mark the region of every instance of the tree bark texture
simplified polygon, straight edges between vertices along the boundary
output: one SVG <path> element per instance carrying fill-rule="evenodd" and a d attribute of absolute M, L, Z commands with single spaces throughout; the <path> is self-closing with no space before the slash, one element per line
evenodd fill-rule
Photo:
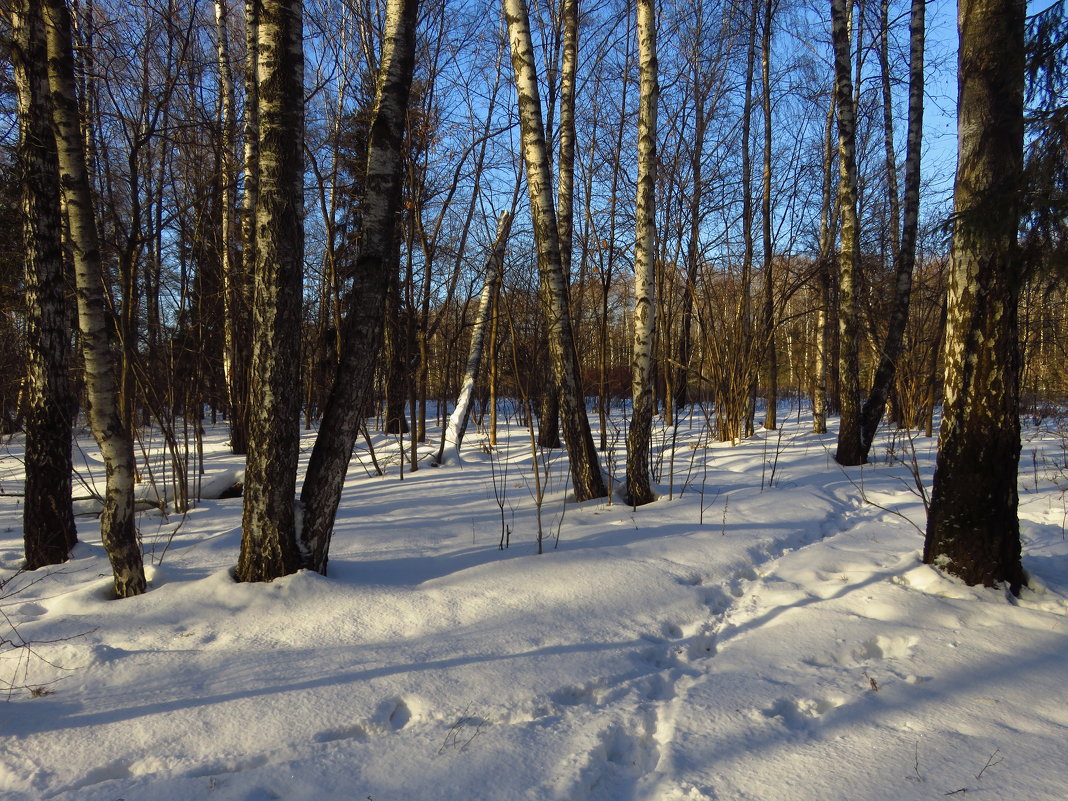
<path fill-rule="evenodd" d="M 840 422 L 835 460 L 841 465 L 858 465 L 866 462 L 860 439 L 860 408 L 857 276 L 859 265 L 859 223 L 857 209 L 856 122 L 849 22 L 846 0 L 831 0 L 832 37 L 835 67 L 835 86 L 839 149 L 839 195 L 841 222 L 838 268 L 839 284 L 839 348 Z"/>
<path fill-rule="evenodd" d="M 897 362 L 901 355 L 909 313 L 916 253 L 919 211 L 924 79 L 925 0 L 912 0 L 910 30 L 910 65 L 908 123 L 905 172 L 905 190 L 900 241 L 895 241 L 895 293 L 886 337 L 870 392 L 861 412 L 861 446 L 866 460 L 893 386 Z M 892 145 L 887 145 L 889 170 L 892 160 Z M 891 213 L 896 221 L 898 203 L 893 203 Z M 896 180 L 890 186 L 892 197 L 896 195 Z M 887 89 L 883 102 L 889 103 L 889 93 Z M 887 140 L 892 143 L 892 132 L 887 132 Z M 891 231 L 899 229 L 895 223 Z"/>
<path fill-rule="evenodd" d="M 365 184 L 366 190 L 359 237 L 361 248 L 354 266 L 353 288 L 343 326 L 341 358 L 313 450 L 301 494 L 304 510 L 302 537 L 305 567 L 326 574 L 329 546 L 344 481 L 382 345 L 385 301 L 391 275 L 398 271 L 396 242 L 403 176 L 402 148 L 415 55 L 415 41 L 418 0 L 390 0 L 386 10 L 386 24 L 376 92 L 376 102 L 370 129 Z"/>
<path fill-rule="evenodd" d="M 215 0 L 221 124 L 220 155 L 220 195 L 221 199 L 220 264 L 223 284 L 224 376 L 226 387 L 231 447 L 232 453 L 247 453 L 248 377 L 248 354 L 250 345 L 248 331 L 249 308 L 247 287 L 248 277 L 241 255 L 235 251 L 234 241 L 237 230 L 237 142 L 235 90 L 229 48 L 229 14 L 226 0 Z M 246 194 L 251 191 L 246 183 Z"/>
<path fill-rule="evenodd" d="M 303 233 L 303 83 L 302 8 L 300 0 L 259 0 L 257 72 L 259 125 L 258 196 L 255 211 L 256 262 L 253 283 L 252 356 L 250 374 L 250 394 L 257 402 L 249 411 L 249 437 L 244 494 L 241 549 L 236 576 L 239 581 L 269 581 L 294 572 L 303 565 L 297 541 L 295 515 L 295 492 L 299 442 L 300 402 L 300 344 L 304 242 Z"/>
<path fill-rule="evenodd" d="M 558 230 L 552 195 L 552 187 L 526 0 L 504 0 L 503 7 L 507 23 L 518 98 L 523 156 L 527 174 L 527 183 L 538 253 L 538 261 L 553 371 L 561 394 L 561 415 L 575 493 L 579 502 L 607 495 L 587 418 L 571 326 L 566 279 L 561 262 Z"/>
<path fill-rule="evenodd" d="M 654 369 L 653 357 L 656 303 L 655 290 L 656 227 L 655 214 L 657 108 L 658 98 L 658 72 L 656 42 L 656 18 L 653 0 L 637 0 L 637 31 L 639 58 L 638 167 L 637 181 L 634 333 L 631 362 L 632 384 L 632 417 L 628 432 L 626 474 L 626 501 L 635 507 L 650 502 L 656 498 L 650 486 L 649 454 L 654 403 L 653 389 Z"/>
<path fill-rule="evenodd" d="M 1026 9 L 1025 0 L 961 0 L 959 7 L 958 133 L 959 155 L 954 193 L 955 207 L 945 351 L 946 368 L 942 426 L 923 559 L 942 567 L 972 585 L 1005 582 L 1016 595 L 1026 579 L 1020 559 L 1017 482 L 1020 448 L 1019 397 L 1018 298 L 1025 271 L 1017 243 L 1023 181 L 1024 24 Z"/>
<path fill-rule="evenodd" d="M 133 509 L 135 465 L 132 439 L 122 420 L 119 404 L 119 388 L 110 321 L 105 307 L 99 242 L 90 189 L 75 80 L 70 13 L 64 0 L 43 0 L 53 124 L 59 162 L 62 199 L 66 211 L 70 245 L 74 262 L 79 324 L 89 405 L 89 423 L 106 465 L 105 503 L 101 516 L 101 538 L 113 569 L 115 594 L 122 598 L 144 593 L 146 584 Z"/>
<path fill-rule="evenodd" d="M 58 155 L 51 126 L 44 22 L 40 5 L 33 0 L 19 0 L 12 12 L 12 50 L 18 101 L 19 140 L 18 163 L 22 195 L 27 357 L 25 389 L 25 490 L 23 517 L 26 568 L 30 570 L 67 561 L 77 538 L 72 506 L 72 418 L 76 405 L 69 378 L 71 350 L 70 311 L 64 278 Z"/>

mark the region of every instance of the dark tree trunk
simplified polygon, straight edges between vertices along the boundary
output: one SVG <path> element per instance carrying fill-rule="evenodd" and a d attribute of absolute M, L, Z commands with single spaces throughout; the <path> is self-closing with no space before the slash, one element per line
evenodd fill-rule
<path fill-rule="evenodd" d="M 1025 0 L 961 0 L 958 17 L 960 30 L 958 120 L 960 149 L 955 186 L 955 208 L 946 336 L 946 383 L 937 462 L 923 558 L 973 585 L 1006 582 L 1016 595 L 1027 578 L 1022 568 L 1018 512 L 1017 477 L 1020 450 L 1018 300 L 1024 272 L 1016 238 L 1021 204 L 1023 149 L 1024 38 Z"/>
<path fill-rule="evenodd" d="M 336 511 L 382 344 L 385 300 L 390 278 L 398 269 L 396 239 L 402 187 L 402 147 L 414 62 L 418 0 L 390 0 L 386 12 L 386 24 L 378 80 L 376 110 L 370 129 L 365 185 L 366 193 L 358 240 L 362 243 L 354 269 L 354 281 L 349 307 L 343 324 L 341 357 L 310 460 L 301 495 L 304 506 L 302 537 L 306 567 L 325 574 Z"/>
<path fill-rule="evenodd" d="M 861 446 L 866 458 L 893 389 L 897 363 L 901 355 L 908 320 L 917 241 L 920 183 L 920 155 L 922 140 L 923 93 L 924 89 L 923 66 L 925 19 L 925 0 L 913 0 L 910 27 L 910 69 L 908 126 L 902 232 L 900 241 L 894 241 L 896 271 L 895 294 L 887 333 L 870 393 L 861 411 Z M 888 170 L 892 167 L 892 147 L 888 145 Z M 889 91 L 887 87 L 884 102 L 889 104 Z M 891 191 L 896 194 L 896 182 L 892 182 Z M 892 141 L 892 132 L 887 132 L 887 138 Z M 884 31 L 884 48 L 888 32 Z"/>
<path fill-rule="evenodd" d="M 860 441 L 860 407 L 857 279 L 859 266 L 859 224 L 857 208 L 856 121 L 849 24 L 845 0 L 831 0 L 832 35 L 834 50 L 836 103 L 839 140 L 839 193 L 841 224 L 841 236 L 838 265 L 839 363 L 839 388 L 840 424 L 835 459 L 841 465 L 860 465 L 866 460 Z"/>
<path fill-rule="evenodd" d="M 245 480 L 241 551 L 236 576 L 239 581 L 269 581 L 294 572 L 303 566 L 296 538 L 294 506 L 300 419 L 300 349 L 303 255 L 303 85 L 302 8 L 300 0 L 262 0 L 259 5 L 257 71 L 259 123 L 258 195 L 255 211 L 256 248 L 250 380 L 250 396 L 257 401 L 249 410 L 249 438 Z"/>
<path fill-rule="evenodd" d="M 25 494 L 23 512 L 26 568 L 30 570 L 66 561 L 77 539 L 71 501 L 72 494 L 71 421 L 76 404 L 69 378 L 71 312 L 64 280 L 58 155 L 50 121 L 46 50 L 43 16 L 36 0 L 21 0 L 13 13 L 12 49 L 18 98 L 19 137 L 18 158 L 22 189 L 26 308 L 27 371 L 25 389 Z"/>

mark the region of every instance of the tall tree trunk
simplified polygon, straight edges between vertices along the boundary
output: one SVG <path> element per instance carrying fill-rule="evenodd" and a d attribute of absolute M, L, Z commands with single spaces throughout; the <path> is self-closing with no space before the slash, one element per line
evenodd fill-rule
<path fill-rule="evenodd" d="M 632 418 L 628 433 L 626 475 L 626 501 L 634 506 L 651 502 L 655 497 L 649 483 L 649 453 L 654 406 L 653 387 L 653 355 L 656 303 L 655 239 L 656 233 L 655 215 L 657 108 L 659 91 L 656 40 L 656 15 L 653 0 L 637 0 L 637 28 L 640 86 L 639 92 L 636 224 L 634 333 L 631 364 L 632 382 Z"/>
<path fill-rule="evenodd" d="M 234 453 L 247 453 L 247 355 L 248 340 L 245 322 L 248 313 L 246 292 L 242 291 L 245 280 L 241 263 L 234 246 L 237 232 L 236 102 L 229 47 L 229 14 L 226 0 L 215 0 L 221 122 L 221 152 L 219 182 L 221 191 L 220 268 L 223 284 L 223 318 L 224 337 L 223 356 L 224 378 L 226 386 L 231 448 Z"/>
<path fill-rule="evenodd" d="M 835 85 L 839 148 L 839 196 L 841 223 L 838 277 L 839 339 L 840 424 L 835 459 L 841 465 L 860 465 L 866 461 L 860 440 L 860 408 L 857 276 L 859 265 L 859 225 L 857 208 L 856 124 L 849 21 L 846 0 L 831 0 L 832 35 L 835 67 Z"/>
<path fill-rule="evenodd" d="M 343 327 L 341 357 L 310 460 L 301 495 L 304 508 L 302 539 L 306 567 L 326 574 L 329 546 L 344 481 L 382 345 L 385 299 L 391 275 L 398 269 L 396 240 L 403 178 L 402 146 L 414 63 L 418 0 L 388 0 L 373 119 L 370 128 L 365 182 L 366 192 L 358 239 L 361 244 L 354 268 L 353 288 Z"/>
<path fill-rule="evenodd" d="M 496 295 L 500 286 L 506 248 L 511 226 L 512 214 L 506 210 L 499 218 L 494 246 L 487 264 L 485 283 L 481 294 L 478 315 L 472 329 L 470 351 L 463 382 L 454 411 L 450 417 L 447 429 L 442 439 L 438 457 L 439 463 L 458 462 L 460 449 L 466 429 L 476 382 L 485 349 L 485 342 L 491 322 L 491 315 Z"/>
<path fill-rule="evenodd" d="M 833 318 L 832 314 L 833 288 L 833 277 L 831 263 L 834 235 L 835 206 L 832 202 L 833 168 L 833 131 L 835 115 L 835 95 L 831 91 L 825 130 L 822 175 L 822 191 L 819 236 L 819 249 L 817 271 L 820 304 L 817 312 L 813 404 L 813 433 L 823 434 L 827 432 L 828 383 L 830 372 L 830 360 L 833 338 Z"/>
<path fill-rule="evenodd" d="M 228 397 L 231 403 L 230 414 L 231 451 L 236 454 L 248 454 L 250 398 L 249 354 L 251 350 L 251 309 L 253 301 L 252 281 L 256 268 L 256 209 L 258 201 L 260 175 L 259 160 L 259 92 L 258 77 L 259 23 L 262 5 L 261 0 L 245 0 L 246 56 L 244 68 L 245 106 L 243 134 L 243 170 L 244 182 L 240 214 L 241 250 L 240 264 L 234 263 L 237 272 L 231 281 L 233 291 L 230 320 L 236 357 L 233 363 L 233 388 Z"/>
<path fill-rule="evenodd" d="M 553 370 L 560 389 L 564 436 L 569 455 L 572 477 L 577 499 L 582 501 L 607 495 L 587 418 L 571 326 L 567 288 L 560 255 L 558 229 L 552 199 L 552 184 L 548 161 L 526 0 L 504 0 L 503 6 L 509 33 L 519 106 L 523 155 L 527 171 L 527 183 L 538 250 L 538 261 Z"/>
<path fill-rule="evenodd" d="M 895 379 L 897 362 L 902 352 L 905 330 L 908 322 L 918 231 L 924 80 L 925 0 L 912 0 L 910 30 L 910 68 L 907 142 L 906 147 L 904 215 L 900 241 L 894 240 L 896 273 L 895 294 L 885 342 L 883 346 L 871 390 L 861 412 L 861 446 L 866 459 L 886 407 Z M 892 123 L 888 119 L 887 144 L 887 167 L 893 175 Z M 891 185 L 892 197 L 896 196 L 896 180 Z M 884 103 L 890 103 L 887 89 L 884 93 Z M 895 202 L 891 212 L 895 221 L 897 213 Z M 884 74 L 889 70 L 884 63 Z M 884 23 L 886 13 L 884 0 Z"/>
<path fill-rule="evenodd" d="M 295 490 L 299 443 L 300 403 L 300 344 L 304 240 L 303 233 L 303 33 L 301 0 L 259 0 L 257 71 L 259 128 L 258 195 L 255 212 L 256 238 L 250 395 L 258 400 L 249 413 L 249 437 L 244 494 L 241 549 L 236 576 L 239 581 L 268 581 L 297 571 L 302 564 L 296 533 Z"/>
<path fill-rule="evenodd" d="M 62 200 L 66 210 L 70 244 L 74 259 L 78 311 L 89 406 L 90 424 L 106 465 L 106 487 L 104 508 L 101 517 L 101 538 L 113 569 L 115 594 L 122 598 L 144 593 L 146 584 L 133 509 L 135 466 L 132 439 L 123 423 L 118 402 L 119 391 L 110 322 L 105 307 L 99 243 L 90 189 L 75 83 L 70 13 L 64 0 L 43 0 L 53 121 L 59 161 Z"/>
<path fill-rule="evenodd" d="M 945 394 L 937 460 L 923 558 L 925 563 L 940 565 L 969 584 L 993 585 L 1005 581 L 1016 595 L 1027 578 L 1022 568 L 1018 512 L 1017 477 L 1020 452 L 1018 302 L 1025 271 L 1017 243 L 1023 184 L 1024 31 L 1026 8 L 1025 0 L 960 0 L 958 19 L 960 35 L 958 117 L 959 158 L 955 184 L 955 218 L 948 297 Z"/>
<path fill-rule="evenodd" d="M 772 26 L 776 0 L 764 0 L 764 13 L 761 38 L 762 107 L 764 119 L 764 141 L 762 183 L 762 236 L 763 256 L 762 271 L 764 280 L 763 306 L 762 345 L 767 373 L 767 390 L 764 429 L 773 430 L 777 428 L 778 362 L 775 338 L 773 261 L 771 225 L 772 202 L 772 113 L 770 73 Z"/>
<path fill-rule="evenodd" d="M 55 138 L 51 129 L 45 34 L 42 12 L 37 0 L 20 0 L 12 12 L 12 47 L 18 102 L 19 137 L 18 160 L 22 195 L 26 309 L 27 370 L 25 388 L 25 492 L 22 518 L 27 570 L 65 562 L 77 540 L 72 504 L 72 417 L 76 404 L 70 382 L 70 311 L 64 279 L 58 155 Z"/>

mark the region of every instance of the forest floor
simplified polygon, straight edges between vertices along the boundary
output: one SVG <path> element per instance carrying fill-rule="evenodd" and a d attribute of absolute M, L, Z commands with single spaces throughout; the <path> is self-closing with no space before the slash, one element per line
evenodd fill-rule
<path fill-rule="evenodd" d="M 268 584 L 235 584 L 231 576 L 240 544 L 241 499 L 202 500 L 185 515 L 145 508 L 139 515 L 150 585 L 145 596 L 110 600 L 110 573 L 91 504 L 84 502 L 74 560 L 55 568 L 21 574 L 21 439 L 11 439 L 0 452 L 0 677 L 7 689 L 0 710 L 0 797 L 8 801 L 259 801 L 273 798 L 324 801 L 741 801 L 906 801 L 956 796 L 1063 801 L 1068 785 L 1068 441 L 1051 423 L 1025 427 L 1019 484 L 1024 560 L 1032 581 L 1017 600 L 1001 589 L 968 588 L 920 562 L 924 507 L 915 476 L 929 490 L 936 444 L 930 439 L 883 431 L 866 467 L 842 469 L 833 461 L 834 435 L 812 435 L 810 418 L 783 408 L 784 425 L 736 445 L 707 442 L 700 414 L 656 435 L 659 500 L 636 510 L 617 501 L 570 502 L 562 451 L 541 460 L 543 554 L 537 555 L 537 493 L 527 428 L 504 422 L 496 450 L 472 423 L 459 464 L 431 468 L 429 444 L 419 471 L 400 473 L 397 438 L 373 438 L 384 476 L 376 476 L 363 442 L 351 467 L 331 550 L 328 578 L 303 572 Z M 221 424 L 206 432 L 204 490 L 213 495 L 240 471 Z M 96 450 L 83 431 L 76 461 L 86 486 L 103 477 Z M 604 466 L 619 481 L 625 440 L 620 423 L 608 435 L 615 454 Z M 160 481 L 160 441 L 144 441 Z"/>

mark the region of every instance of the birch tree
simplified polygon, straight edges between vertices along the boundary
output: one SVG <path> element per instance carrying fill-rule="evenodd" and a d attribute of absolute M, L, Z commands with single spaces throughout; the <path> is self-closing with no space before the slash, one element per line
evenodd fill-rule
<path fill-rule="evenodd" d="M 353 286 L 343 328 L 340 360 L 310 460 L 301 495 L 304 511 L 301 539 L 305 567 L 326 574 L 330 540 L 348 466 L 382 345 L 385 301 L 391 275 L 398 271 L 396 242 L 403 178 L 402 146 L 415 57 L 415 42 L 418 0 L 389 0 L 369 138 L 365 183 L 366 193 L 359 225 L 360 250 L 354 265 Z"/>
<path fill-rule="evenodd" d="M 564 434 L 576 496 L 579 502 L 607 495 L 587 418 L 572 331 L 566 279 L 560 255 L 559 234 L 553 200 L 552 187 L 528 12 L 525 0 L 502 0 L 508 29 L 519 107 L 521 142 L 538 255 L 538 263 L 548 334 L 548 343 L 555 378 L 561 394 L 561 414 Z"/>
<path fill-rule="evenodd" d="M 27 570 L 66 561 L 77 539 L 72 503 L 71 417 L 76 405 L 69 379 L 70 355 L 70 312 L 64 281 L 58 157 L 51 127 L 44 22 L 40 5 L 32 0 L 19 0 L 12 12 L 12 49 L 18 105 L 19 136 L 18 159 L 22 190 L 24 270 L 27 318 L 26 322 L 27 366 L 25 389 L 25 492 L 22 516 Z"/>
<path fill-rule="evenodd" d="M 444 463 L 459 462 L 459 451 L 466 429 L 476 382 L 483 356 L 485 341 L 489 332 L 495 299 L 500 285 L 506 247 L 511 226 L 512 214 L 506 210 L 499 217 L 494 245 L 487 264 L 485 284 L 482 291 L 476 320 L 472 329 L 470 350 L 463 383 L 454 409 L 449 419 L 447 428 L 443 436 L 438 461 Z"/>
<path fill-rule="evenodd" d="M 104 506 L 101 516 L 101 538 L 113 569 L 115 595 L 125 598 L 145 592 L 146 583 L 133 510 L 135 468 L 132 438 L 123 422 L 118 401 L 119 390 L 111 324 L 105 308 L 99 241 L 89 182 L 74 71 L 70 12 L 64 0 L 43 0 L 47 48 L 48 77 L 62 191 L 62 203 L 66 210 L 69 241 L 74 261 L 77 304 L 89 408 L 89 423 L 106 464 L 106 484 Z"/>
<path fill-rule="evenodd" d="M 626 487 L 627 502 L 635 506 L 651 502 L 655 497 L 649 484 L 649 452 L 654 405 L 653 390 L 653 345 L 656 303 L 655 249 L 656 229 L 655 219 L 656 149 L 658 87 L 656 37 L 656 20 L 653 0 L 637 0 L 637 32 L 639 60 L 638 172 L 637 179 L 634 331 L 631 366 L 632 378 L 632 415 L 627 444 Z"/>
<path fill-rule="evenodd" d="M 303 33 L 301 0 L 258 0 L 257 53 L 258 118 L 258 194 L 255 210 L 255 258 L 250 395 L 258 401 L 249 411 L 249 438 L 244 491 L 241 550 L 236 574 L 239 581 L 268 581 L 296 571 L 303 565 L 296 538 L 295 491 L 299 440 L 300 390 L 300 344 L 304 242 L 303 221 Z"/>
<path fill-rule="evenodd" d="M 860 440 L 860 409 L 857 277 L 859 266 L 859 223 L 857 209 L 856 114 L 853 80 L 851 72 L 850 14 L 847 9 L 847 0 L 831 0 L 831 14 L 835 77 L 835 105 L 838 123 L 840 234 L 838 270 L 840 424 L 835 459 L 841 465 L 856 465 L 864 463 L 865 459 Z"/>
<path fill-rule="evenodd" d="M 916 254 L 919 212 L 924 80 L 925 0 L 912 0 L 910 23 L 910 66 L 904 196 L 900 240 L 893 234 L 898 230 L 897 180 L 890 180 L 892 230 L 895 269 L 895 293 L 885 341 L 879 355 L 879 361 L 870 393 L 862 409 L 860 426 L 861 448 L 866 459 L 892 389 L 898 361 L 901 355 L 908 318 Z M 881 47 L 881 65 L 883 74 L 887 163 L 888 174 L 894 177 L 896 166 L 893 151 L 892 121 L 889 108 L 890 101 L 888 57 L 886 53 L 888 33 L 887 0 L 883 0 L 883 27 Z"/>
<path fill-rule="evenodd" d="M 1027 579 L 1021 564 L 1017 479 L 1020 452 L 1018 302 L 1025 271 L 1017 239 L 1023 181 L 1024 32 L 1026 8 L 1025 0 L 960 0 L 958 18 L 960 45 L 958 60 L 958 163 L 954 191 L 954 227 L 948 295 L 943 416 L 923 557 L 925 563 L 938 565 L 972 585 L 1005 582 L 1016 596 Z"/>

